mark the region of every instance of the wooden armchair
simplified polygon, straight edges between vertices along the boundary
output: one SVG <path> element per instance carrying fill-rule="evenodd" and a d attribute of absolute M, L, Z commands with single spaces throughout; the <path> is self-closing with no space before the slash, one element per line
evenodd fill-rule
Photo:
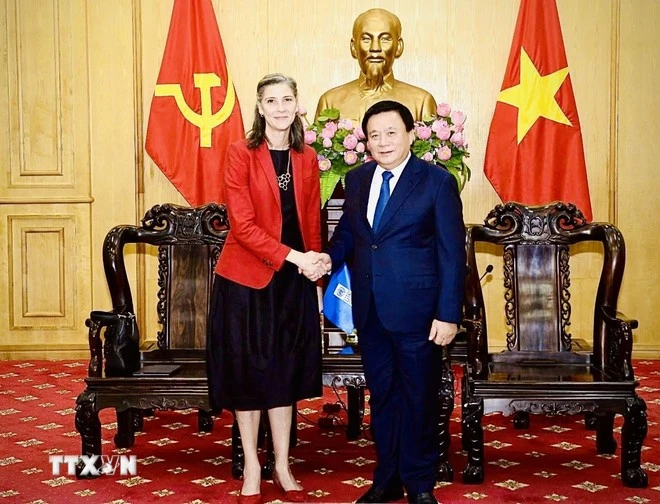
<path fill-rule="evenodd" d="M 465 314 L 468 333 L 468 357 L 465 365 L 462 388 L 462 416 L 463 440 L 468 459 L 463 475 L 464 483 L 481 483 L 484 477 L 484 444 L 482 418 L 484 413 L 565 415 L 591 413 L 596 419 L 596 449 L 603 454 L 614 454 L 617 444 L 613 435 L 614 416 L 618 413 L 624 418 L 621 440 L 621 479 L 627 487 L 647 487 L 647 475 L 640 466 L 642 445 L 647 433 L 646 404 L 637 394 L 631 358 L 632 346 L 632 331 L 639 324 L 617 312 L 617 304 L 625 263 L 625 245 L 621 232 L 612 225 L 586 222 L 581 212 L 572 205 L 558 203 L 536 207 L 528 207 L 515 203 L 508 203 L 491 210 L 483 225 L 468 226 L 466 242 L 469 271 L 467 281 Z M 593 354 L 577 350 L 569 330 L 571 309 L 569 245 L 592 240 L 603 244 L 604 260 L 594 308 Z M 504 261 L 505 317 L 509 330 L 506 335 L 506 349 L 500 353 L 489 353 L 484 304 L 475 255 L 475 247 L 481 241 L 501 247 Z"/>
<path fill-rule="evenodd" d="M 107 234 L 103 247 L 104 268 L 113 306 L 112 312 L 92 312 L 87 322 L 91 356 L 85 390 L 78 396 L 75 422 L 82 439 L 82 455 L 101 455 L 101 427 L 98 413 L 102 408 L 115 408 L 117 415 L 117 430 L 114 440 L 117 447 L 131 447 L 135 441 L 134 432 L 142 430 L 143 416 L 157 409 L 198 409 L 198 430 L 208 432 L 214 427 L 209 403 L 206 364 L 207 319 L 215 267 L 228 231 L 228 219 L 224 206 L 212 204 L 194 208 L 166 204 L 154 206 L 146 213 L 140 226 L 121 225 L 114 228 Z M 137 255 L 146 255 L 156 250 L 158 259 L 158 292 L 155 307 L 162 329 L 157 333 L 156 344 L 137 352 L 128 373 L 118 376 L 105 374 L 104 361 L 115 334 L 112 324 L 113 315 L 135 317 L 132 293 L 125 268 L 124 246 L 128 244 L 138 244 Z M 235 424 L 232 433 L 232 471 L 235 477 L 242 476 L 243 454 L 238 430 Z M 172 375 L 134 375 L 130 371 L 152 369 L 156 365 L 180 366 Z M 269 449 L 269 463 L 273 462 L 272 449 Z M 295 430 L 291 440 L 295 444 Z"/>

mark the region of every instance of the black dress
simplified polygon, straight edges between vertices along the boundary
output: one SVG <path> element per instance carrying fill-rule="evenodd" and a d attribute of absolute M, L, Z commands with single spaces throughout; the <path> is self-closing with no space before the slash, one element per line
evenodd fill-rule
<path fill-rule="evenodd" d="M 281 269 L 275 273 L 271 282 L 264 289 L 256 289 L 241 285 L 216 274 L 213 290 L 209 319 L 207 350 L 210 401 L 213 409 L 257 410 L 290 405 L 299 400 L 322 395 L 320 322 L 315 284 L 299 273 L 295 264 L 285 261 Z M 277 176 L 286 173 L 289 166 L 291 178 L 286 190 L 280 187 L 281 204 L 283 224 L 281 242 L 294 250 L 305 251 L 298 221 L 289 151 L 271 151 L 271 155 Z"/>

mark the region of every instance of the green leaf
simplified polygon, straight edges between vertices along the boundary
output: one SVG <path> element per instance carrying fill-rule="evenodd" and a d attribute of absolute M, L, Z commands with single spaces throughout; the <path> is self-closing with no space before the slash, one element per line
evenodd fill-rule
<path fill-rule="evenodd" d="M 331 109 L 324 109 L 319 115 L 318 120 L 323 122 L 327 122 L 329 120 L 334 120 L 332 121 L 338 120 L 340 116 L 340 112 L 339 110 L 334 108 L 329 108 Z"/>
<path fill-rule="evenodd" d="M 424 154 L 430 151 L 431 147 L 431 142 L 427 140 L 416 140 L 412 146 L 412 152 L 416 157 L 420 157 Z"/>
<path fill-rule="evenodd" d="M 447 167 L 448 172 L 456 179 L 459 193 L 460 194 L 464 186 L 464 183 L 463 178 L 458 170 L 457 170 L 453 167 Z"/>
<path fill-rule="evenodd" d="M 457 171 L 462 168 L 463 164 L 461 160 L 454 157 L 453 157 L 448 160 L 443 162 L 444 166 L 449 170 L 451 168 Z"/>
<path fill-rule="evenodd" d="M 342 144 L 342 143 L 337 142 L 333 142 L 333 146 L 332 147 L 335 152 L 343 152 L 346 150 Z"/>
<path fill-rule="evenodd" d="M 343 129 L 338 129 L 334 136 L 333 140 L 337 141 L 341 143 L 351 132 L 348 131 L 342 128 Z"/>
<path fill-rule="evenodd" d="M 331 169 L 331 170 L 325 172 L 321 172 L 320 177 L 320 185 L 321 207 L 323 208 L 327 202 L 330 198 L 335 188 L 341 177 L 341 176 Z"/>

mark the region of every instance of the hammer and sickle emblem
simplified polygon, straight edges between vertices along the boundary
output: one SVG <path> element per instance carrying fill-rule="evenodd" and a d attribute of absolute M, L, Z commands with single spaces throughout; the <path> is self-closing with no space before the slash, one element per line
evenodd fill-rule
<path fill-rule="evenodd" d="M 227 76 L 227 93 L 223 105 L 216 113 L 212 113 L 211 88 L 221 86 L 221 79 L 216 73 L 194 73 L 194 87 L 200 89 L 201 103 L 201 114 L 196 113 L 185 101 L 180 84 L 157 84 L 155 88 L 155 97 L 173 96 L 177 106 L 186 120 L 200 129 L 200 147 L 210 148 L 212 144 L 212 130 L 228 119 L 232 112 L 235 104 L 235 91 L 229 72 Z"/>

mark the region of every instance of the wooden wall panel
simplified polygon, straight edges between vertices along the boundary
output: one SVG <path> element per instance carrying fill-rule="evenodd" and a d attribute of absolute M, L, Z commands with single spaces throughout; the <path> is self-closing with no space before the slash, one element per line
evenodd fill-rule
<path fill-rule="evenodd" d="M 12 252 L 10 273 L 10 329 L 33 327 L 43 328 L 70 327 L 73 322 L 71 287 L 66 275 L 72 271 L 71 256 L 67 259 L 66 252 L 72 254 L 72 250 L 67 251 L 65 243 L 72 239 L 74 223 L 72 218 L 48 218 L 44 216 L 21 217 L 17 216 L 8 216 L 8 228 L 12 230 L 9 239 L 9 248 Z"/>
<path fill-rule="evenodd" d="M 5 41 L 7 86 L 0 98 L 3 108 L 8 110 L 7 122 L 9 131 L 0 141 L 0 148 L 9 155 L 4 159 L 9 176 L 6 184 L 0 185 L 0 199 L 50 201 L 54 198 L 85 201 L 89 195 L 89 183 L 87 89 L 87 70 L 85 2 L 81 0 L 47 1 L 28 0 L 24 1 L 10 0 L 2 4 Z"/>
<path fill-rule="evenodd" d="M 35 349 L 50 355 L 84 355 L 87 350 L 86 330 L 84 322 L 91 298 L 91 280 L 88 275 L 91 265 L 89 246 L 89 209 L 87 205 L 61 204 L 38 205 L 29 210 L 23 205 L 0 205 L 0 228 L 7 232 L 0 234 L 0 265 L 8 274 L 6 288 L 0 289 L 0 304 L 3 308 L 0 323 L 0 355 L 19 357 L 33 354 Z M 81 351 L 77 354 L 67 354 L 71 351 Z"/>
<path fill-rule="evenodd" d="M 660 237 L 660 179 L 657 168 L 660 157 L 660 145 L 656 139 L 660 128 L 660 97 L 657 91 L 657 81 L 660 76 L 660 68 L 657 57 L 660 52 L 660 34 L 657 28 L 657 22 L 660 17 L 660 3 L 654 0 L 627 0 L 621 2 L 618 122 L 618 165 L 616 188 L 618 223 L 626 239 L 627 253 L 627 262 L 624 286 L 620 300 L 620 309 L 633 318 L 639 318 L 640 326 L 636 332 L 635 349 L 656 356 L 660 353 L 660 311 L 657 306 L 660 295 L 660 262 L 657 258 L 657 241 Z"/>
<path fill-rule="evenodd" d="M 110 310 L 111 304 L 102 262 L 102 245 L 106 234 L 114 226 L 120 224 L 135 224 L 139 216 L 137 183 L 138 167 L 142 146 L 138 144 L 137 126 L 136 77 L 134 31 L 134 2 L 130 0 L 115 0 L 111 2 L 88 2 L 89 46 L 90 61 L 89 76 L 90 139 L 92 147 L 90 155 L 91 193 L 94 201 L 91 211 L 91 251 L 93 264 L 90 274 L 93 281 L 92 298 L 80 318 L 86 317 L 91 309 Z M 135 283 L 137 267 L 135 257 L 128 254 L 126 264 L 128 275 Z"/>
<path fill-rule="evenodd" d="M 287 33 L 290 39 L 308 24 L 309 9 L 303 13 L 297 12 L 289 1 L 283 9 L 282 4 L 273 6 L 269 2 L 261 0 L 245 0 L 241 2 L 229 2 L 222 0 L 213 0 L 214 7 L 228 63 L 239 99 L 245 128 L 249 130 L 253 121 L 256 85 L 263 75 L 271 71 L 280 71 L 270 61 L 270 57 L 274 51 L 280 50 L 267 35 L 269 19 L 279 11 L 295 12 L 295 29 L 290 23 L 289 28 L 281 27 L 280 31 Z M 242 20 L 250 19 L 249 24 Z"/>
<path fill-rule="evenodd" d="M 30 356 L 71 357 L 88 354 L 84 318 L 91 304 L 90 195 L 90 125 L 88 84 L 87 5 L 86 0 L 9 0 L 0 4 L 1 60 L 0 108 L 1 116 L 0 146 L 3 177 L 0 187 L 0 240 L 2 244 L 0 284 L 0 357 L 23 358 Z"/>

